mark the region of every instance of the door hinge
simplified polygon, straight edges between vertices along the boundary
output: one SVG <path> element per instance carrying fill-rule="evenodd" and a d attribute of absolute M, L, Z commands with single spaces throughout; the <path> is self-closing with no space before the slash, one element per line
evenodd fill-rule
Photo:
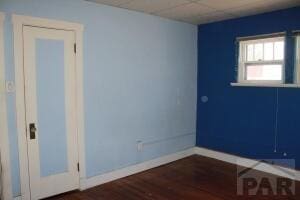
<path fill-rule="evenodd" d="M 77 51 L 77 46 L 75 42 L 74 44 L 74 53 L 78 52 Z"/>
<path fill-rule="evenodd" d="M 79 163 L 77 163 L 77 167 L 78 173 L 80 171 L 80 167 Z"/>

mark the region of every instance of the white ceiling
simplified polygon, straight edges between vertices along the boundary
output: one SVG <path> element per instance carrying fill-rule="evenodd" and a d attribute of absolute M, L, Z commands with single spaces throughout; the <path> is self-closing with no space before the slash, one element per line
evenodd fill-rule
<path fill-rule="evenodd" d="M 98 3 L 137 11 L 142 12 L 175 20 L 182 21 L 193 24 L 203 24 L 218 21 L 252 15 L 262 13 L 283 9 L 300 5 L 300 0 L 86 0 Z"/>

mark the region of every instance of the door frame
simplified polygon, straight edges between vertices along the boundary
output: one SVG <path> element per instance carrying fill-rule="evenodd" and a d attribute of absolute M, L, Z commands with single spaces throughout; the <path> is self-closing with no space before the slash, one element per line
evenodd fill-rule
<path fill-rule="evenodd" d="M 2 165 L 2 197 L 0 195 L 0 198 L 3 198 L 6 200 L 12 199 L 13 195 L 12 193 L 11 170 L 10 166 L 9 141 L 8 133 L 7 112 L 6 96 L 5 75 L 5 70 L 4 41 L 4 26 L 5 14 L 1 12 L 0 13 L 0 94 L 0 110 L 3 110 L 0 114 L 0 150 L 1 156 L 0 154 L 1 159 L 0 162 Z"/>
<path fill-rule="evenodd" d="M 83 90 L 83 32 L 84 28 L 82 24 L 39 18 L 21 15 L 12 15 L 13 28 L 14 44 L 15 77 L 16 93 L 16 105 L 17 127 L 18 132 L 19 154 L 20 170 L 21 192 L 21 200 L 30 200 L 30 193 L 28 161 L 26 132 L 25 109 L 24 99 L 25 95 L 24 87 L 25 81 L 24 83 L 23 42 L 23 26 L 31 26 L 45 28 L 74 31 L 75 32 L 76 52 L 75 56 L 76 86 L 76 111 L 78 142 L 78 158 L 80 166 L 79 183 L 86 178 L 85 158 L 84 129 L 84 113 Z"/>

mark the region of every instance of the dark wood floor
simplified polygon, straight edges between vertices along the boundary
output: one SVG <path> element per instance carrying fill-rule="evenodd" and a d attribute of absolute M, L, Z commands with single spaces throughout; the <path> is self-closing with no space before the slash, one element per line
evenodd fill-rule
<path fill-rule="evenodd" d="M 50 198 L 52 200 L 145 200 L 219 200 L 239 200 L 243 199 L 252 200 L 300 200 L 300 185 L 298 181 L 296 184 L 296 193 L 293 195 L 273 195 L 265 196 L 261 193 L 254 196 L 244 195 L 243 196 L 237 195 L 237 169 L 235 165 L 226 163 L 212 159 L 199 156 L 193 156 L 153 169 L 115 181 L 81 192 L 74 192 Z M 259 172 L 255 172 L 260 176 L 274 178 L 275 176 Z"/>

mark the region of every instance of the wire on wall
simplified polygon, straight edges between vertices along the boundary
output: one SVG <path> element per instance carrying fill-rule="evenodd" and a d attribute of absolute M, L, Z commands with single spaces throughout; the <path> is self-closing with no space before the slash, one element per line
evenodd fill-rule
<path fill-rule="evenodd" d="M 3 194 L 3 184 L 2 179 L 3 181 L 2 174 L 2 170 L 3 172 L 2 168 L 1 157 L 1 151 L 0 154 L 0 200 L 2 200 Z"/>
<path fill-rule="evenodd" d="M 278 118 L 279 102 L 279 90 L 277 87 L 276 92 L 276 106 L 275 121 L 275 125 L 274 129 L 275 127 L 274 132 L 275 132 L 274 137 L 274 150 L 275 154 L 277 152 L 278 138 Z"/>

